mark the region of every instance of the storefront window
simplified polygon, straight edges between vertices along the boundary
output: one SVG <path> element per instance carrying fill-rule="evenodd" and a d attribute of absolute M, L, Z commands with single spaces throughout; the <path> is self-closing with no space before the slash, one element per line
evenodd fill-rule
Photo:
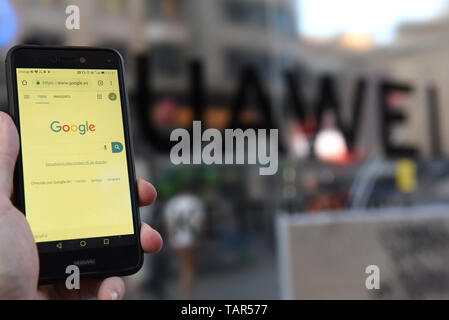
<path fill-rule="evenodd" d="M 111 15 L 116 16 L 125 15 L 126 13 L 127 7 L 127 3 L 126 1 L 118 0 L 100 0 L 98 3 L 99 6 L 98 9 L 99 12 L 104 15 Z"/>
<path fill-rule="evenodd" d="M 185 62 L 183 59 L 182 49 L 178 46 L 169 44 L 159 44 L 151 47 L 152 67 L 156 75 L 163 77 L 173 77 L 177 76 L 181 73 L 183 66 Z"/>
<path fill-rule="evenodd" d="M 183 9 L 184 1 L 180 0 L 147 0 L 146 3 L 148 15 L 149 19 L 173 19 L 180 18 L 182 14 Z"/>
<path fill-rule="evenodd" d="M 255 27 L 259 27 L 266 28 L 268 25 L 268 19 L 267 6 L 262 2 L 253 2 L 229 0 L 222 1 L 223 8 L 223 12 L 226 18 L 230 22 Z"/>

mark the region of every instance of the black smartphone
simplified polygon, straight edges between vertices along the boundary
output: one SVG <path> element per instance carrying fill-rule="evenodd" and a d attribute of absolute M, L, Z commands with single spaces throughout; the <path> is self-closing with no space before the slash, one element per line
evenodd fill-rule
<path fill-rule="evenodd" d="M 16 166 L 13 202 L 26 215 L 39 251 L 41 284 L 56 282 L 65 279 L 67 266 L 78 265 L 81 277 L 101 277 L 113 275 L 127 275 L 137 272 L 143 264 L 143 256 L 140 244 L 140 221 L 138 207 L 138 198 L 130 134 L 128 96 L 125 83 L 123 58 L 116 50 L 103 48 L 77 47 L 18 46 L 10 50 L 6 58 L 9 110 L 19 132 L 21 148 Z"/>

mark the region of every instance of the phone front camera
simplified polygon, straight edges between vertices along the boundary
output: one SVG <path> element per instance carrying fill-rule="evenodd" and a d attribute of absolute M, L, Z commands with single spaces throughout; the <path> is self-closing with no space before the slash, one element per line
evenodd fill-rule
<path fill-rule="evenodd" d="M 86 62 L 86 58 L 82 57 L 80 59 L 80 63 L 85 63 Z"/>

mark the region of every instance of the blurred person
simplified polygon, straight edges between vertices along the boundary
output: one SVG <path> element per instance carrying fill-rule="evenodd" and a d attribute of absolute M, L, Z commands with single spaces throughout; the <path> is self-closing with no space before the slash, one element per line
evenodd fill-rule
<path fill-rule="evenodd" d="M 125 292 L 125 285 L 123 279 L 119 277 L 111 277 L 104 279 L 81 279 L 80 290 L 68 290 L 63 282 L 52 285 L 38 286 L 39 270 L 39 260 L 37 247 L 29 225 L 24 214 L 17 210 L 12 204 L 10 198 L 12 191 L 14 169 L 19 149 L 19 136 L 14 123 L 8 114 L 0 111 L 0 300 L 7 299 L 86 299 L 95 297 L 99 299 L 110 300 L 123 299 Z M 150 253 L 159 251 L 162 246 L 162 239 L 158 232 L 143 222 L 141 229 L 141 243 L 143 251 Z M 138 188 L 139 202 L 141 206 L 146 206 L 154 202 L 157 192 L 151 184 L 142 180 L 138 180 Z"/>
<path fill-rule="evenodd" d="M 164 219 L 167 229 L 169 245 L 174 249 L 181 263 L 179 279 L 179 291 L 181 299 L 192 299 L 193 295 L 193 280 L 195 272 L 195 249 L 199 235 L 203 227 L 205 218 L 203 201 L 184 189 L 178 194 L 171 198 L 166 204 L 164 212 Z"/>

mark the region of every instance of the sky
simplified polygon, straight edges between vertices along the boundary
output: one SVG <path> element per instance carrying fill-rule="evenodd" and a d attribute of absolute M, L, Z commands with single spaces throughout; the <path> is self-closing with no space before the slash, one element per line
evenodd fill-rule
<path fill-rule="evenodd" d="M 395 32 L 398 25 L 405 21 L 423 21 L 434 17 L 442 12 L 449 6 L 449 0 L 298 0 L 299 24 L 300 32 L 306 36 L 313 37 L 330 37 L 341 33 L 350 32 L 359 32 L 372 34 L 374 41 L 379 44 L 386 44 L 394 40 Z"/>
<path fill-rule="evenodd" d="M 4 0 L 0 0 L 0 49 L 9 45 L 14 39 L 17 34 L 18 28 L 16 17 L 14 10 L 10 3 Z"/>

